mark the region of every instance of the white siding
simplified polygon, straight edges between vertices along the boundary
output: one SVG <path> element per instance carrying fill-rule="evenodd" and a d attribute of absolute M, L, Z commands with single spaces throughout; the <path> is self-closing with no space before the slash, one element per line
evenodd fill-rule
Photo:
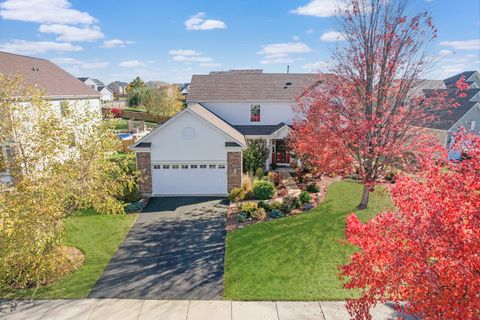
<path fill-rule="evenodd" d="M 185 162 L 192 163 L 204 161 L 211 161 L 226 162 L 226 157 L 225 142 L 230 140 L 215 128 L 201 120 L 197 117 L 187 112 L 185 112 L 173 120 L 173 122 L 166 124 L 144 140 L 146 142 L 151 142 L 151 157 L 152 163 L 169 161 L 178 163 Z M 184 137 L 184 132 L 185 128 L 193 128 L 195 135 L 191 140 Z"/>
<path fill-rule="evenodd" d="M 292 106 L 292 102 L 263 102 L 252 101 L 248 102 L 202 102 L 201 104 L 209 110 L 231 124 L 236 125 L 275 125 L 281 122 L 288 124 L 291 124 L 293 115 Z M 260 104 L 261 112 L 260 122 L 250 122 L 250 111 L 251 105 Z"/>

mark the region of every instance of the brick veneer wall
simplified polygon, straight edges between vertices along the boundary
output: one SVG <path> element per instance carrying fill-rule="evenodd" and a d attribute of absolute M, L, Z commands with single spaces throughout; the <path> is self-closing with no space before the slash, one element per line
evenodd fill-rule
<path fill-rule="evenodd" d="M 150 152 L 136 152 L 137 162 L 137 169 L 141 171 L 141 179 L 139 183 L 139 191 L 142 193 L 152 193 L 152 186 L 151 165 L 151 161 Z"/>
<path fill-rule="evenodd" d="M 229 193 L 232 188 L 236 188 L 241 187 L 242 165 L 242 153 L 238 151 L 236 152 L 227 152 L 227 186 Z"/>

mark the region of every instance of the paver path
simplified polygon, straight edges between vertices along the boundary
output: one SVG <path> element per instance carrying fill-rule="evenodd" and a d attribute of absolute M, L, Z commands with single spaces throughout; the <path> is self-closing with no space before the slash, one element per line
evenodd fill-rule
<path fill-rule="evenodd" d="M 161 198 L 152 198 L 114 255 L 90 294 L 90 298 L 179 299 L 222 299 L 225 244 L 225 219 L 227 204 L 225 200 L 217 198 L 193 197 L 165 197 Z"/>
<path fill-rule="evenodd" d="M 260 302 L 188 300 L 137 300 L 125 299 L 121 300 L 113 299 L 100 300 L 94 299 L 86 299 L 82 300 L 9 301 L 0 304 L 0 319 L 15 320 L 19 319 L 40 320 L 171 320 L 345 320 L 350 318 L 345 308 L 345 302 Z M 395 319 L 399 316 L 389 304 L 381 304 L 371 310 L 372 317 L 376 320 Z"/>

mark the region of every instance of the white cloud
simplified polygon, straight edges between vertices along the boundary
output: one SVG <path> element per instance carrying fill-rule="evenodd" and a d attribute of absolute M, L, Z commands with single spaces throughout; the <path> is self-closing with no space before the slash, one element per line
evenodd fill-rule
<path fill-rule="evenodd" d="M 298 36 L 293 36 L 292 40 L 295 41 L 299 41 L 302 39 Z"/>
<path fill-rule="evenodd" d="M 220 20 L 204 19 L 205 15 L 204 11 L 199 13 L 191 17 L 185 21 L 185 25 L 187 30 L 205 30 L 220 29 L 224 29 L 226 28 L 226 24 L 222 21 Z"/>
<path fill-rule="evenodd" d="M 109 62 L 91 62 L 89 63 L 85 63 L 81 65 L 82 68 L 87 69 L 97 69 L 106 68 L 109 64 Z"/>
<path fill-rule="evenodd" d="M 69 66 L 69 70 L 77 70 L 78 73 L 81 69 L 79 68 L 88 69 L 99 69 L 107 67 L 109 64 L 109 62 L 94 60 L 95 61 L 85 62 L 77 59 L 66 57 L 57 57 L 59 58 L 55 58 L 51 59 L 51 61 L 57 64 L 61 65 L 65 65 Z"/>
<path fill-rule="evenodd" d="M 191 49 L 180 49 L 178 50 L 170 50 L 169 53 L 170 55 L 179 56 L 200 56 L 201 54 L 201 53 Z"/>
<path fill-rule="evenodd" d="M 328 17 L 336 15 L 337 10 L 342 10 L 346 8 L 345 1 L 341 0 L 312 0 L 307 4 L 299 7 L 296 9 L 290 11 L 295 14 L 302 15 L 320 17 Z"/>
<path fill-rule="evenodd" d="M 122 48 L 127 46 L 127 45 L 135 43 L 132 41 L 128 41 L 117 39 L 112 39 L 110 40 L 106 40 L 104 41 L 102 46 L 100 47 L 107 48 L 114 48 L 118 47 Z"/>
<path fill-rule="evenodd" d="M 58 52 L 71 52 L 80 51 L 84 49 L 80 46 L 73 45 L 70 43 L 65 43 L 45 41 L 35 42 L 36 41 L 16 40 L 0 44 L 0 51 L 4 51 L 13 53 L 30 55 L 28 54 L 39 54 L 44 53 L 49 51 Z"/>
<path fill-rule="evenodd" d="M 442 49 L 435 58 L 434 63 L 426 76 L 433 79 L 444 79 L 464 71 L 473 70 L 478 70 L 480 58 L 480 54 L 471 54 L 459 55 L 456 53 L 450 51 L 450 53 L 444 52 L 442 56 Z"/>
<path fill-rule="evenodd" d="M 471 39 L 473 40 L 455 41 L 443 41 L 438 44 L 441 46 L 443 46 L 458 50 L 480 50 L 480 39 Z"/>
<path fill-rule="evenodd" d="M 263 45 L 261 50 L 256 53 L 264 56 L 264 60 L 261 61 L 262 64 L 271 64 L 290 63 L 296 60 L 292 55 L 297 54 L 307 53 L 312 50 L 306 44 L 299 42 L 292 42 L 288 43 L 282 43 Z"/>
<path fill-rule="evenodd" d="M 322 61 L 318 61 L 318 62 L 311 63 L 307 63 L 302 66 L 303 69 L 307 69 L 313 72 L 323 71 L 327 70 L 330 66 L 330 64 L 326 62 Z"/>
<path fill-rule="evenodd" d="M 177 50 L 170 50 L 169 53 L 172 56 L 172 60 L 179 62 L 192 63 L 200 63 L 200 66 L 217 66 L 217 64 L 215 63 L 213 58 L 205 56 L 202 55 L 202 53 L 192 49 L 179 49 Z"/>
<path fill-rule="evenodd" d="M 129 68 L 134 68 L 145 67 L 146 65 L 145 63 L 138 60 L 130 60 L 126 61 L 123 61 L 118 64 L 120 67 Z"/>
<path fill-rule="evenodd" d="M 43 24 L 39 26 L 39 31 L 45 33 L 51 33 L 60 35 L 56 40 L 63 41 L 69 41 L 73 42 L 84 41 L 92 41 L 100 39 L 104 37 L 104 35 L 97 26 L 87 27 L 79 27 L 71 26 L 60 24 L 51 24 L 47 25 Z"/>
<path fill-rule="evenodd" d="M 442 58 L 454 55 L 455 54 L 454 52 L 450 50 L 443 49 L 438 52 L 438 57 Z"/>
<path fill-rule="evenodd" d="M 96 19 L 86 12 L 82 12 L 71 8 L 70 2 L 66 0 L 8 0 L 0 4 L 0 15 L 3 19 L 50 24 L 92 24 L 96 22 Z"/>
<path fill-rule="evenodd" d="M 306 34 L 310 34 L 314 33 L 315 30 L 312 28 L 310 28 L 305 31 Z"/>
<path fill-rule="evenodd" d="M 343 41 L 345 40 L 345 38 L 344 34 L 341 33 L 336 31 L 330 31 L 323 33 L 322 36 L 321 35 L 320 40 L 328 42 L 332 42 Z"/>

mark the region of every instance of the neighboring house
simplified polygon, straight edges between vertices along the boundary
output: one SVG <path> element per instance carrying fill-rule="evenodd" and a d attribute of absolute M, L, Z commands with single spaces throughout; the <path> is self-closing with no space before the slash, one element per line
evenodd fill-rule
<path fill-rule="evenodd" d="M 190 83 L 174 83 L 173 85 L 177 87 L 181 93 L 182 95 L 187 96 L 187 95 L 189 91 Z"/>
<path fill-rule="evenodd" d="M 476 134 L 480 134 L 480 73 L 477 71 L 466 71 L 458 74 L 442 81 L 444 85 L 443 89 L 438 83 L 433 87 L 423 88 L 423 93 L 427 96 L 433 92 L 444 91 L 448 93 L 447 98 L 454 100 L 459 105 L 454 108 L 450 108 L 436 112 L 435 116 L 435 120 L 426 126 L 431 134 L 438 138 L 441 143 L 447 147 L 451 146 L 452 142 L 452 135 L 460 129 L 463 128 Z M 464 91 L 464 95 L 462 98 L 457 91 L 456 82 L 463 76 L 469 85 L 469 89 Z M 456 158 L 459 156 L 451 151 L 450 158 Z"/>
<path fill-rule="evenodd" d="M 126 90 L 128 86 L 128 83 L 120 81 L 113 81 L 115 82 L 111 82 L 107 87 L 113 92 L 115 98 L 124 97 L 126 94 Z"/>
<path fill-rule="evenodd" d="M 3 52 L 0 52 L 0 74 L 12 77 L 21 75 L 26 83 L 31 85 L 35 85 L 43 91 L 43 97 L 49 101 L 53 108 L 57 109 L 60 115 L 62 112 L 62 102 L 67 102 L 78 111 L 83 108 L 87 108 L 98 112 L 99 117 L 101 116 L 100 99 L 100 95 L 97 91 L 81 82 L 73 76 L 50 61 L 42 59 Z M 0 181 L 9 181 L 8 165 L 6 164 L 8 157 L 8 146 L 0 145 Z"/>
<path fill-rule="evenodd" d="M 319 74 L 286 74 L 264 73 L 260 70 L 236 70 L 224 72 L 213 72 L 208 75 L 194 75 L 187 96 L 187 108 L 183 110 L 136 143 L 132 148 L 137 153 L 137 166 L 147 174 L 140 185 L 142 193 L 156 195 L 224 195 L 233 188 L 241 186 L 242 164 L 242 152 L 247 146 L 247 140 L 260 138 L 266 141 L 270 155 L 265 165 L 267 169 L 271 163 L 288 166 L 290 162 L 290 154 L 285 143 L 293 118 L 292 105 L 305 89 L 321 82 Z"/>
<path fill-rule="evenodd" d="M 114 95 L 113 91 L 106 86 L 103 82 L 95 78 L 83 77 L 79 77 L 78 79 L 88 86 L 94 89 L 100 93 L 101 95 L 101 101 L 112 101 L 114 96 Z"/>

